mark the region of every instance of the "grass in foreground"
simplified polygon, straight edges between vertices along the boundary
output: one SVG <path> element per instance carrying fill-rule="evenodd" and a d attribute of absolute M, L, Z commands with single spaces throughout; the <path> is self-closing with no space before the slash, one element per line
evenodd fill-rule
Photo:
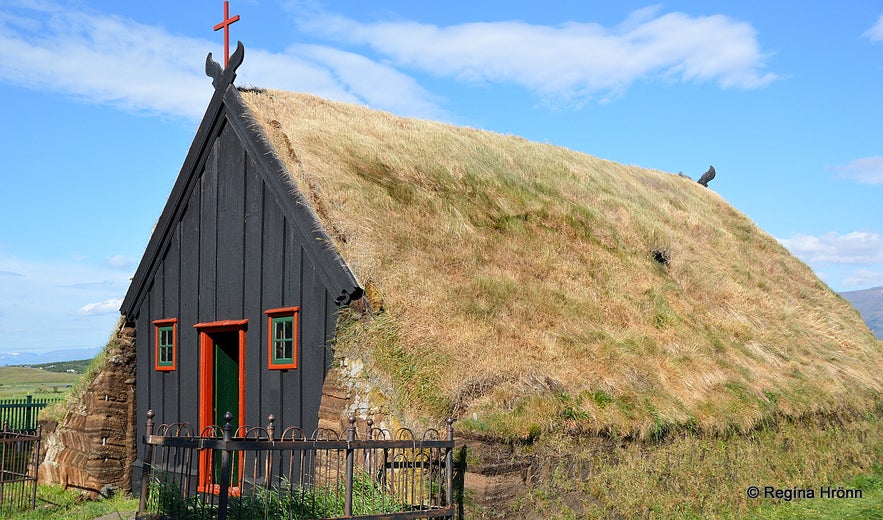
<path fill-rule="evenodd" d="M 841 487 L 845 490 L 861 490 L 861 497 L 843 497 L 846 493 L 841 494 L 841 498 L 821 498 L 818 488 L 814 491 L 817 498 L 796 500 L 760 508 L 750 518 L 760 520 L 771 520 L 828 519 L 832 520 L 849 519 L 878 520 L 883 519 L 883 465 L 878 464 L 874 467 L 872 472 L 859 475 L 834 488 Z"/>
<path fill-rule="evenodd" d="M 130 512 L 136 511 L 138 507 L 138 500 L 122 494 L 118 494 L 111 498 L 94 500 L 85 498 L 80 492 L 72 490 L 65 490 L 59 486 L 39 485 L 37 492 L 37 504 L 35 510 L 18 512 L 0 513 L 1 520 L 91 520 L 110 513 L 120 513 L 123 519 Z"/>
<path fill-rule="evenodd" d="M 232 518 L 260 518 L 264 520 L 303 520 L 344 517 L 345 507 L 345 487 L 343 481 L 328 487 L 301 487 L 283 479 L 280 487 L 267 489 L 256 487 L 247 493 L 229 498 L 228 515 Z M 218 516 L 217 506 L 204 502 L 201 496 L 183 496 L 174 476 L 159 473 L 153 475 L 147 499 L 147 511 L 180 520 L 212 520 Z M 378 515 L 408 511 L 409 506 L 396 496 L 386 491 L 368 473 L 357 473 L 354 477 L 352 500 L 352 515 Z"/>
<path fill-rule="evenodd" d="M 872 513 L 883 509 L 883 420 L 878 416 L 869 416 L 846 422 L 818 421 L 782 422 L 745 435 L 715 436 L 687 434 L 657 443 L 628 442 L 594 437 L 572 438 L 540 438 L 533 446 L 523 446 L 521 456 L 536 457 L 538 475 L 545 476 L 525 496 L 512 505 L 512 518 L 712 518 L 731 519 L 754 518 L 881 518 Z M 785 489 L 813 489 L 817 498 L 791 501 L 772 498 L 749 498 L 747 491 L 751 486 Z M 862 499 L 819 499 L 820 488 L 862 489 Z"/>

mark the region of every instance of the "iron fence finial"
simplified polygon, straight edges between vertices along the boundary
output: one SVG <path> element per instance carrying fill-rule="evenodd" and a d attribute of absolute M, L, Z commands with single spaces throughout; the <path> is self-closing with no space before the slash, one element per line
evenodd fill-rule
<path fill-rule="evenodd" d="M 233 416 L 232 412 L 228 411 L 224 414 L 225 423 L 223 427 L 223 440 L 228 441 L 232 438 L 231 432 L 232 434 L 232 422 Z"/>

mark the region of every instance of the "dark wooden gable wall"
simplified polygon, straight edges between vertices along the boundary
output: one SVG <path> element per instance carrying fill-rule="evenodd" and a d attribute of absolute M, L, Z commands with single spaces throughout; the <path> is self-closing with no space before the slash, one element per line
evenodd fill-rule
<path fill-rule="evenodd" d="M 214 95 L 121 308 L 126 320 L 136 326 L 137 373 L 136 384 L 138 439 L 143 436 L 147 409 L 155 410 L 157 423 L 188 422 L 199 428 L 200 335 L 194 324 L 230 320 L 246 320 L 244 424 L 264 425 L 269 414 L 275 414 L 278 426 L 300 426 L 309 432 L 317 426 L 322 384 L 332 359 L 328 346 L 334 332 L 338 308 L 361 296 L 361 289 L 345 263 L 339 257 L 313 211 L 291 183 L 285 168 L 259 128 L 248 120 L 248 112 L 233 84 L 219 87 Z M 266 309 L 299 306 L 298 369 L 268 370 Z M 172 371 L 155 371 L 155 320 L 177 318 L 177 368 Z"/>
<path fill-rule="evenodd" d="M 267 415 L 273 412 L 282 424 L 316 428 L 322 383 L 331 359 L 326 347 L 335 327 L 337 304 L 305 251 L 294 224 L 290 223 L 230 125 L 223 126 L 172 233 L 136 317 L 139 378 L 136 384 L 139 412 L 153 408 L 160 422 L 186 421 L 198 425 L 199 365 L 199 335 L 193 324 L 246 319 L 246 424 L 264 424 Z M 299 368 L 283 371 L 267 369 L 267 322 L 264 311 L 277 307 L 300 307 Z M 154 319 L 178 319 L 177 370 L 155 371 Z"/>

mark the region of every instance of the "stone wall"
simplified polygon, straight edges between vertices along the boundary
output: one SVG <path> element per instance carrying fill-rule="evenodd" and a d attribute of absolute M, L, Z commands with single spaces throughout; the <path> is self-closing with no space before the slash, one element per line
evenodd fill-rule
<path fill-rule="evenodd" d="M 458 435 L 454 438 L 456 444 L 455 459 L 464 458 L 454 466 L 466 469 L 458 478 L 470 499 L 471 517 L 492 519 L 508 517 L 510 504 L 528 491 L 532 481 L 536 480 L 537 462 L 516 452 L 512 445 L 502 442 Z M 367 376 L 363 360 L 351 357 L 339 357 L 326 376 L 320 408 L 319 427 L 343 432 L 348 426 L 348 418 L 353 415 L 357 420 L 356 426 L 360 436 L 364 432 L 367 419 L 373 419 L 375 427 L 394 431 L 408 422 L 399 419 L 390 408 L 385 390 L 381 388 Z"/>
<path fill-rule="evenodd" d="M 358 431 L 363 433 L 366 420 L 372 418 L 375 427 L 388 429 L 394 431 L 402 425 L 391 413 L 385 393 L 366 377 L 362 360 L 357 358 L 340 357 L 335 363 L 326 376 L 322 391 L 322 396 L 319 415 L 319 427 L 343 432 L 349 426 L 348 418 L 352 416 L 356 417 Z"/>
<path fill-rule="evenodd" d="M 94 495 L 110 488 L 126 490 L 131 486 L 132 463 L 135 459 L 135 363 L 134 328 L 122 326 L 105 348 L 106 363 L 75 403 L 70 406 L 63 419 L 45 438 L 46 454 L 38 473 L 39 482 L 57 484 L 70 488 L 80 489 Z"/>

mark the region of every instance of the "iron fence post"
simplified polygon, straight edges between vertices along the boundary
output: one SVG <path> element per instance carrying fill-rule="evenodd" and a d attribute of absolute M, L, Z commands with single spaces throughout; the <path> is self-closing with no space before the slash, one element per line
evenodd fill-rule
<path fill-rule="evenodd" d="M 446 421 L 447 439 L 449 444 L 445 449 L 445 468 L 446 490 L 446 506 L 453 508 L 453 454 L 454 432 L 453 424 L 455 420 L 453 417 L 449 417 Z"/>
<path fill-rule="evenodd" d="M 350 426 L 347 430 L 346 467 L 346 472 L 344 516 L 352 516 L 353 504 L 353 485 L 354 463 L 354 451 L 350 443 L 355 440 L 355 436 L 356 430 L 355 426 L 356 418 L 352 415 L 349 419 Z"/>
<path fill-rule="evenodd" d="M 139 499 L 139 508 L 138 512 L 142 513 L 146 512 L 146 504 L 149 487 L 149 481 L 151 477 L 153 446 L 148 440 L 148 437 L 153 436 L 155 412 L 151 409 L 147 411 L 146 433 L 143 441 L 146 445 L 145 454 L 145 460 L 143 461 L 142 472 L 141 492 Z"/>
<path fill-rule="evenodd" d="M 218 501 L 218 520 L 226 520 L 227 514 L 229 487 L 231 482 L 231 453 L 227 448 L 227 444 L 231 439 L 232 426 L 231 423 L 233 415 L 229 410 L 224 414 L 225 424 L 223 427 L 223 438 L 224 444 L 221 453 L 221 480 Z"/>
<path fill-rule="evenodd" d="M 40 455 L 42 432 L 42 427 L 38 424 L 36 432 L 34 459 L 34 474 L 30 506 L 33 510 L 36 505 L 36 501 L 38 478 L 38 474 L 40 462 Z"/>
<path fill-rule="evenodd" d="M 366 471 L 371 472 L 373 469 L 372 463 L 372 459 L 373 449 L 364 449 L 364 467 Z M 366 422 L 366 432 L 365 439 L 368 441 L 372 440 L 372 431 L 374 422 L 370 417 Z"/>
<path fill-rule="evenodd" d="M 265 478 L 265 485 L 266 489 L 269 489 L 272 483 L 273 461 L 275 452 L 268 450 L 267 455 Z M 273 414 L 269 414 L 268 421 L 267 433 L 269 445 L 272 446 L 275 439 L 275 417 Z"/>

